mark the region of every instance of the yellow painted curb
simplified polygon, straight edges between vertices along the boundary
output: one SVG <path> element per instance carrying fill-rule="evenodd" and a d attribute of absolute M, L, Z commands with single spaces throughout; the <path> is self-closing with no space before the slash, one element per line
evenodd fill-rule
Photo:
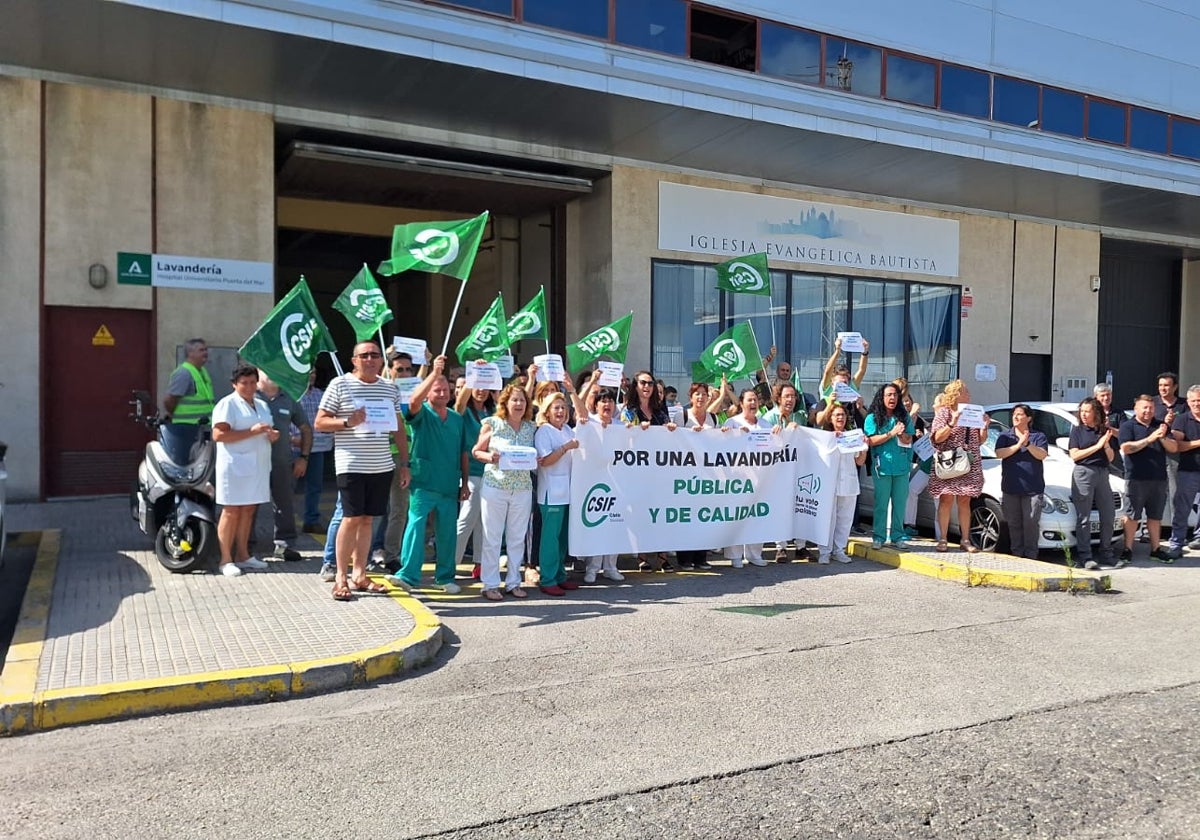
<path fill-rule="evenodd" d="M 38 547 L 11 644 L 0 677 L 0 735 L 24 733 L 34 728 L 36 683 L 40 658 L 44 643 L 54 582 L 61 543 L 61 530 L 47 529 L 36 534 L 26 533 L 22 540 L 36 539 Z"/>
<path fill-rule="evenodd" d="M 889 566 L 942 580 L 952 581 L 970 586 L 987 586 L 1033 592 L 1068 591 L 1105 592 L 1112 588 L 1111 577 L 1045 563 L 1046 572 L 1027 572 L 991 569 L 981 566 L 950 562 L 914 552 L 898 552 L 893 550 L 873 549 L 865 541 L 851 540 L 850 547 L 851 554 Z"/>
<path fill-rule="evenodd" d="M 8 659 L 0 679 L 0 734 L 16 734 L 92 722 L 241 703 L 269 701 L 359 686 L 411 670 L 431 661 L 443 643 L 443 627 L 435 614 L 417 600 L 398 590 L 389 593 L 391 599 L 413 616 L 415 627 L 404 637 L 383 646 L 321 659 L 107 684 L 38 691 L 35 687 L 60 542 L 59 531 L 47 531 L 44 535 L 21 614 L 22 623 L 30 613 L 30 633 L 39 625 L 41 634 L 22 643 L 21 660 Z"/>

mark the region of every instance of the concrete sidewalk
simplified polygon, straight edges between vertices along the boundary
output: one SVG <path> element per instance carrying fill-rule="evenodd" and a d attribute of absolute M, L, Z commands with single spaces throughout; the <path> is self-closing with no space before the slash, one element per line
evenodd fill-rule
<path fill-rule="evenodd" d="M 360 593 L 352 604 L 332 601 L 329 585 L 319 581 L 320 554 L 317 542 L 306 535 L 299 547 L 306 559 L 301 562 L 272 561 L 268 570 L 231 579 L 211 574 L 172 575 L 157 562 L 149 539 L 137 530 L 124 499 L 104 499 L 23 506 L 14 517 L 23 531 L 41 530 L 38 554 L 14 639 L 0 679 L 0 733 L 13 733 L 174 710 L 268 699 L 273 700 L 360 685 L 409 670 L 429 661 L 441 646 L 442 630 L 437 618 L 417 600 L 398 591 L 381 594 Z"/>
<path fill-rule="evenodd" d="M 149 538 L 137 531 L 124 498 L 106 498 L 20 506 L 14 510 L 14 524 L 25 532 L 41 531 L 37 557 L 14 640 L 0 678 L 0 735 L 183 709 L 280 699 L 362 685 L 430 662 L 442 644 L 442 627 L 432 611 L 397 589 L 385 594 L 360 594 L 352 604 L 332 601 L 329 584 L 319 581 L 320 544 L 307 534 L 296 545 L 306 559 L 300 562 L 271 561 L 269 570 L 232 579 L 212 574 L 169 574 L 155 559 Z M 999 586 L 1029 591 L 1106 590 L 1112 586 L 1109 575 L 989 553 L 935 552 L 932 540 L 914 540 L 910 551 L 874 550 L 865 539 L 851 542 L 853 555 L 916 573 L 975 586 Z M 433 590 L 418 593 L 422 599 L 444 603 L 478 599 L 480 583 L 463 580 L 463 593 L 452 597 Z M 632 584 L 652 575 L 629 572 Z"/>

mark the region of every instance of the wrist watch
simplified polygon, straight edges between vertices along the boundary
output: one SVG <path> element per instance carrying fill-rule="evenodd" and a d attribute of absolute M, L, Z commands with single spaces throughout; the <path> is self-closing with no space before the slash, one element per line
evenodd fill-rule
<path fill-rule="evenodd" d="M 344 428 L 348 429 L 350 428 L 349 419 L 347 418 L 343 418 L 343 426 Z"/>

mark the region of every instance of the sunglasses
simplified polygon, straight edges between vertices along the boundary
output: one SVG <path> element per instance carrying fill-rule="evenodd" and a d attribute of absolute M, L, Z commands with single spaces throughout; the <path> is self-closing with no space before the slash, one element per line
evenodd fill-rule
<path fill-rule="evenodd" d="M 377 359 L 382 358 L 382 354 L 375 352 L 369 352 L 367 353 L 362 353 L 357 355 L 357 358 L 364 359 Z"/>
<path fill-rule="evenodd" d="M 648 386 L 652 386 L 656 384 L 653 380 L 637 380 L 638 385 Z"/>

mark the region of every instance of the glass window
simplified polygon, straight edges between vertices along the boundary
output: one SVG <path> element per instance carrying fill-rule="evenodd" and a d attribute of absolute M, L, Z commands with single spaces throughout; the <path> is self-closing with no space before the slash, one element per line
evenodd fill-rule
<path fill-rule="evenodd" d="M 827 38 L 825 60 L 825 85 L 831 87 L 864 95 L 877 97 L 881 95 L 882 65 L 881 49 L 839 39 Z"/>
<path fill-rule="evenodd" d="M 1087 104 L 1087 138 L 1122 145 L 1126 142 L 1126 120 L 1127 108 L 1123 105 L 1095 100 L 1089 100 Z"/>
<path fill-rule="evenodd" d="M 941 68 L 940 108 L 948 112 L 987 119 L 990 114 L 990 77 L 987 73 L 954 65 L 945 64 Z"/>
<path fill-rule="evenodd" d="M 821 84 L 820 38 L 818 34 L 785 26 L 764 22 L 760 25 L 760 72 L 789 79 L 794 81 L 817 85 Z"/>
<path fill-rule="evenodd" d="M 905 282 L 867 280 L 855 278 L 852 283 L 853 306 L 851 313 L 851 329 L 860 333 L 870 344 L 869 365 L 860 389 L 865 403 L 869 404 L 876 388 L 903 375 L 905 370 Z"/>
<path fill-rule="evenodd" d="M 799 373 L 803 391 L 815 396 L 819 388 L 822 373 L 838 333 L 848 329 L 849 282 L 846 278 L 794 273 L 791 279 L 791 338 L 787 358 Z"/>
<path fill-rule="evenodd" d="M 523 18 L 525 22 L 554 28 L 603 39 L 608 39 L 609 33 L 608 0 L 573 0 L 567 4 L 560 0 L 523 0 Z"/>
<path fill-rule="evenodd" d="M 1043 130 L 1078 137 L 1083 137 L 1084 119 L 1084 97 L 1079 94 L 1045 86 L 1042 95 L 1042 103 L 1041 126 Z"/>
<path fill-rule="evenodd" d="M 909 288 L 908 319 L 909 336 L 906 351 L 907 375 L 910 390 L 915 400 L 925 407 L 926 416 L 932 418 L 933 398 L 947 383 L 958 377 L 958 356 L 960 317 L 960 291 L 959 287 L 913 283 Z"/>
<path fill-rule="evenodd" d="M 720 291 L 716 289 L 716 272 L 714 266 L 656 262 L 652 266 L 652 371 L 667 384 L 673 385 L 684 395 L 691 382 L 691 363 L 699 358 L 702 350 L 723 331 L 720 308 Z"/>
<path fill-rule="evenodd" d="M 441 4 L 464 7 L 509 17 L 513 17 L 513 0 L 438 0 Z"/>
<path fill-rule="evenodd" d="M 1025 127 L 1036 127 L 1039 119 L 1038 85 L 998 75 L 993 77 L 993 118 L 997 121 Z"/>
<path fill-rule="evenodd" d="M 773 272 L 771 274 L 771 296 L 746 294 L 726 293 L 727 326 L 747 319 L 751 324 L 761 353 L 765 358 L 771 345 L 777 347 L 777 359 L 786 360 L 786 337 L 787 285 L 785 272 Z"/>
<path fill-rule="evenodd" d="M 931 62 L 897 55 L 889 54 L 887 58 L 886 71 L 886 98 L 931 107 L 935 104 L 936 65 Z"/>
<path fill-rule="evenodd" d="M 1167 138 L 1168 134 L 1168 119 L 1166 114 L 1134 107 L 1130 109 L 1130 146 L 1141 150 L 1165 154 L 1168 150 Z"/>
<path fill-rule="evenodd" d="M 1182 119 L 1177 117 L 1171 117 L 1170 151 L 1172 155 L 1191 158 L 1200 160 L 1200 123 Z"/>
<path fill-rule="evenodd" d="M 686 8 L 682 0 L 616 0 L 615 11 L 615 40 L 619 43 L 677 55 L 686 55 Z"/>

